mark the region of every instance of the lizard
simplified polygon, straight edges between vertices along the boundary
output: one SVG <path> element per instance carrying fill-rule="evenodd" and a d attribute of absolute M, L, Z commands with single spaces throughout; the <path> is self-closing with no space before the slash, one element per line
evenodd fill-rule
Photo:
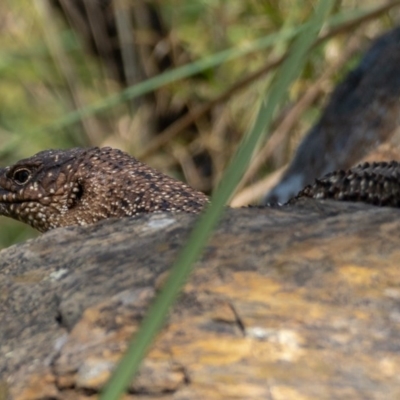
<path fill-rule="evenodd" d="M 395 160 L 390 162 L 365 162 L 348 170 L 338 170 L 327 174 L 319 179 L 315 179 L 314 184 L 308 185 L 303 189 L 293 198 L 289 200 L 287 204 L 292 204 L 301 198 L 326 199 L 345 201 L 361 202 L 378 206 L 400 207 L 400 163 Z"/>
<path fill-rule="evenodd" d="M 95 148 L 75 148 L 67 150 L 45 150 L 5 168 L 0 168 L 0 214 L 23 222 L 42 232 L 59 227 L 91 224 L 103 219 L 115 217 L 119 218 L 145 213 L 168 211 L 180 211 L 198 214 L 209 201 L 208 197 L 185 184 L 159 172 L 118 149 L 93 147 Z"/>
<path fill-rule="evenodd" d="M 95 148 L 75 148 L 67 150 L 45 150 L 5 168 L 0 168 L 0 214 L 25 222 L 41 232 L 59 227 L 91 224 L 103 219 L 115 217 L 120 218 L 146 213 L 169 211 L 179 211 L 191 213 L 200 213 L 210 201 L 206 195 L 181 182 L 159 172 L 118 149 L 93 147 Z M 316 180 L 314 184 L 306 187 L 286 204 L 292 204 L 301 198 L 330 199 L 361 202 L 384 206 L 400 207 L 400 164 L 394 161 L 390 163 L 366 163 L 346 171 L 336 171 Z"/>

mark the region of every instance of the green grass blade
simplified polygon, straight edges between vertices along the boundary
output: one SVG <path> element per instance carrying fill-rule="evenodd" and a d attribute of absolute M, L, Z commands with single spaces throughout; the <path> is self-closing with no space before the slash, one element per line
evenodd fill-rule
<path fill-rule="evenodd" d="M 255 148 L 264 133 L 268 131 L 273 115 L 277 107 L 284 99 L 290 84 L 302 69 L 306 60 L 307 52 L 315 39 L 325 19 L 333 7 L 334 0 L 320 0 L 305 30 L 298 36 L 292 45 L 289 55 L 280 69 L 265 101 L 261 106 L 255 123 L 251 130 L 244 140 L 242 145 L 232 161 L 220 185 L 213 196 L 211 204 L 197 222 L 190 236 L 187 244 L 180 253 L 176 262 L 171 270 L 165 286 L 156 298 L 122 360 L 118 366 L 100 398 L 102 400 L 116 400 L 123 392 L 140 366 L 141 361 L 155 336 L 162 326 L 169 309 L 178 295 L 180 289 L 190 273 L 192 264 L 198 259 L 209 237 L 224 209 L 225 205 L 245 171 Z"/>

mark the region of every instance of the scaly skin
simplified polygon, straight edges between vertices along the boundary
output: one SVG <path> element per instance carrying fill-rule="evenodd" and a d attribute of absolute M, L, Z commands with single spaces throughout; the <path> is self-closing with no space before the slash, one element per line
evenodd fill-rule
<path fill-rule="evenodd" d="M 106 218 L 134 216 L 138 214 L 168 211 L 179 211 L 191 213 L 199 213 L 209 201 L 204 194 L 149 167 L 120 150 L 108 148 L 76 148 L 68 150 L 46 150 L 6 168 L 0 169 L 0 214 L 22 221 L 42 232 L 59 227 L 73 225 L 87 225 Z"/>
<path fill-rule="evenodd" d="M 86 149 L 76 148 L 69 150 L 46 150 L 6 168 L 0 169 L 0 214 L 25 222 L 42 232 L 58 227 L 73 225 L 87 225 L 103 219 L 114 217 L 119 218 L 145 213 L 168 211 L 199 213 L 209 201 L 204 194 L 149 167 L 120 150 L 108 148 L 92 148 Z M 375 205 L 400 207 L 400 164 L 394 161 L 390 163 L 366 163 L 346 171 L 338 171 L 329 174 L 303 189 L 296 197 L 290 200 L 288 204 L 294 204 L 299 198 L 328 199 L 363 202 Z"/>
<path fill-rule="evenodd" d="M 365 163 L 345 171 L 338 171 L 327 174 L 322 178 L 316 180 L 314 184 L 306 187 L 293 199 L 289 201 L 289 205 L 299 198 L 308 197 L 318 199 L 331 199 L 345 201 L 362 202 L 379 206 L 383 206 L 400 207 L 400 164 L 394 160 L 389 163 L 383 162 Z"/>

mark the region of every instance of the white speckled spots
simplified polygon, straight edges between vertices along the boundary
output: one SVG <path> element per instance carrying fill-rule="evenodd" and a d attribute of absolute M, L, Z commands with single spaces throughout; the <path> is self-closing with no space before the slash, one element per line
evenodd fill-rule
<path fill-rule="evenodd" d="M 20 161 L 16 166 L 29 169 L 31 165 L 35 165 L 29 185 L 15 188 L 9 185 L 7 176 L 0 175 L 0 189 L 11 187 L 8 192 L 2 195 L 0 205 L 0 213 L 28 223 L 40 231 L 44 231 L 60 226 L 77 225 L 86 225 L 105 218 L 133 216 L 142 213 L 155 213 L 165 211 L 180 211 L 198 213 L 208 201 L 207 197 L 184 184 L 162 174 L 139 162 L 127 154 L 115 149 L 106 148 L 102 149 L 93 148 L 91 149 L 52 150 L 41 152 L 29 159 Z M 160 229 L 165 223 L 156 222 L 150 225 L 150 229 Z"/>

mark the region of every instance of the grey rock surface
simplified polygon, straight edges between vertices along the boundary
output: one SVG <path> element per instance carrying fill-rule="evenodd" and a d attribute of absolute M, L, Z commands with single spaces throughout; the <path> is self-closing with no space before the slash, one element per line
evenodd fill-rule
<path fill-rule="evenodd" d="M 253 398 L 345 398 L 394 399 L 400 397 L 400 315 L 399 310 L 400 288 L 399 260 L 400 252 L 400 210 L 348 203 L 301 201 L 295 205 L 277 208 L 228 209 L 195 269 L 166 325 L 145 362 L 140 375 L 130 386 L 128 398 L 208 399 Z M 103 221 L 93 226 L 56 229 L 23 244 L 0 251 L 0 379 L 12 399 L 85 399 L 98 393 L 124 349 L 129 338 L 137 329 L 150 301 L 162 283 L 180 248 L 187 237 L 196 216 L 183 214 L 155 214 L 150 216 Z"/>

